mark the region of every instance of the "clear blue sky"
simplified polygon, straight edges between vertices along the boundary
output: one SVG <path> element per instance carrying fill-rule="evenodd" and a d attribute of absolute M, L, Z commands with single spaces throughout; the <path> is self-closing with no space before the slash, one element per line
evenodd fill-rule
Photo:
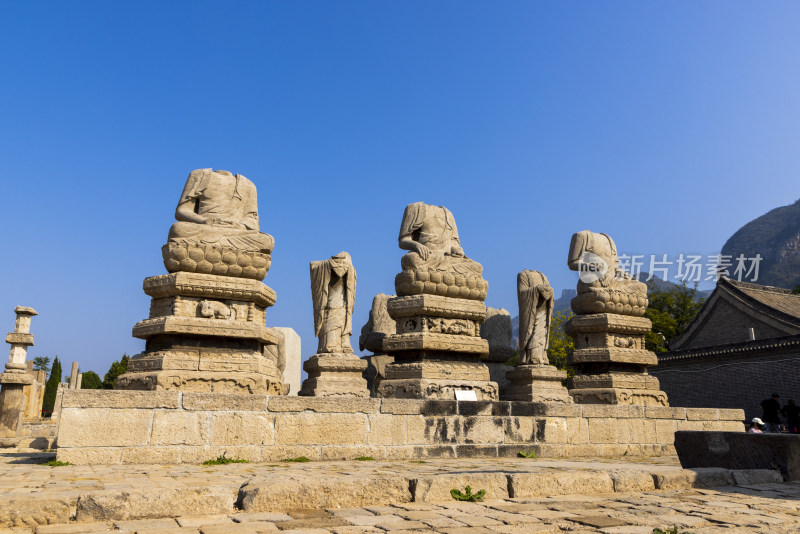
<path fill-rule="evenodd" d="M 610 233 L 626 253 L 714 253 L 744 222 L 800 197 L 800 68 L 800 5 L 792 2 L 308 2 L 4 2 L 0 7 L 0 159 L 2 166 L 0 329 L 12 330 L 15 304 L 35 306 L 33 356 L 52 355 L 103 375 L 112 360 L 141 351 L 144 343 L 131 337 L 132 324 L 147 317 L 149 300 L 140 289 L 144 277 L 165 273 L 160 254 L 185 177 L 195 168 L 210 167 L 241 173 L 257 184 L 262 228 L 277 239 L 272 268 L 265 281 L 278 292 L 278 304 L 268 312 L 268 326 L 291 326 L 302 335 L 304 358 L 314 353 L 308 262 L 348 250 L 358 271 L 355 330 L 365 322 L 373 294 L 392 291 L 402 252 L 396 241 L 404 205 L 416 201 L 446 205 L 454 213 L 466 254 L 482 263 L 490 286 L 487 304 L 516 312 L 515 274 L 525 268 L 544 271 L 559 294 L 577 281 L 565 262 L 571 233 L 585 229 Z"/>

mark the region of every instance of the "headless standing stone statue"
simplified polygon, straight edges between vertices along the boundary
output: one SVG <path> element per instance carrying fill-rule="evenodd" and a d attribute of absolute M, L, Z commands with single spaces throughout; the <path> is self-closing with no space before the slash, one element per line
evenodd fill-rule
<path fill-rule="evenodd" d="M 519 346 L 520 354 L 520 365 L 514 370 L 507 373 L 510 385 L 506 394 L 506 399 L 535 402 L 558 402 L 571 403 L 572 400 L 562 382 L 567 376 L 566 372 L 560 370 L 549 364 L 547 352 L 549 341 L 549 332 L 554 301 L 553 290 L 544 274 L 538 271 L 524 270 L 518 274 L 517 282 L 520 328 Z"/>
<path fill-rule="evenodd" d="M 354 355 L 350 340 L 352 332 L 352 315 L 355 301 L 356 275 L 350 256 L 347 252 L 342 252 L 327 260 L 311 262 L 310 271 L 315 333 L 318 337 L 318 352 L 303 365 L 308 374 L 308 379 L 303 382 L 299 395 L 310 396 L 369 396 L 366 381 L 362 376 L 367 363 Z"/>

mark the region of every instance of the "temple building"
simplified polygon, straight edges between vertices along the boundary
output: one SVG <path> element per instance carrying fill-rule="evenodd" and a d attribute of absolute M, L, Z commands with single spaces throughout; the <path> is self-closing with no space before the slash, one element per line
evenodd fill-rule
<path fill-rule="evenodd" d="M 724 408 L 743 408 L 747 419 L 761 416 L 760 402 L 774 393 L 779 393 L 782 406 L 791 398 L 800 403 L 800 294 L 794 294 L 791 290 L 722 278 L 699 312 L 678 338 L 669 343 L 669 352 L 659 353 L 659 364 L 649 372 L 658 378 L 672 404 L 690 407 L 710 406 Z"/>

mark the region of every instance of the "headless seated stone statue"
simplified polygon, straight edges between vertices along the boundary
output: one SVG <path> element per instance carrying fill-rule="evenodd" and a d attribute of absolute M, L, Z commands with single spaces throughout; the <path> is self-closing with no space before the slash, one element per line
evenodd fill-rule
<path fill-rule="evenodd" d="M 263 279 L 269 267 L 271 252 L 274 246 L 273 237 L 259 231 L 256 186 L 244 176 L 220 170 L 199 169 L 190 173 L 176 209 L 175 217 L 177 221 L 170 228 L 167 245 L 162 249 L 165 265 L 170 272 L 181 271 L 199 272 L 249 278 Z"/>
<path fill-rule="evenodd" d="M 270 254 L 275 242 L 272 237 L 259 231 L 257 200 L 255 185 L 245 177 L 238 174 L 234 175 L 227 171 L 213 171 L 209 169 L 200 169 L 192 172 L 188 178 L 176 210 L 176 222 L 171 226 L 169 234 L 169 242 L 204 244 L 212 244 L 222 247 L 243 250 L 254 250 Z"/>
<path fill-rule="evenodd" d="M 633 279 L 631 275 L 620 268 L 616 245 L 609 235 L 587 231 L 576 232 L 572 237 L 568 259 L 568 265 L 571 270 L 579 271 L 580 276 L 577 288 L 578 295 L 572 300 L 571 304 L 574 312 L 579 314 L 596 313 L 613 313 L 639 316 L 643 315 L 648 304 L 646 284 Z"/>
<path fill-rule="evenodd" d="M 396 288 L 399 295 L 419 294 L 423 293 L 484 300 L 488 285 L 482 278 L 482 265 L 466 257 L 461 246 L 456 225 L 452 214 L 446 207 L 429 205 L 422 202 L 407 205 L 403 217 L 398 242 L 400 248 L 409 251 L 401 259 L 402 272 L 396 279 Z"/>

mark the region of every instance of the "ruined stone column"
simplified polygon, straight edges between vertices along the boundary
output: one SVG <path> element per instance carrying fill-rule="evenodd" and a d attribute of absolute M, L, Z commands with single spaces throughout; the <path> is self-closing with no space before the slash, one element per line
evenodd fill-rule
<path fill-rule="evenodd" d="M 79 366 L 78 362 L 73 362 L 72 364 L 70 378 L 69 389 L 79 389 L 78 377 L 79 373 Z"/>
<path fill-rule="evenodd" d="M 16 447 L 19 442 L 18 434 L 20 422 L 25 408 L 25 397 L 23 391 L 24 386 L 29 385 L 33 382 L 33 378 L 26 373 L 26 359 L 28 347 L 34 345 L 34 337 L 30 332 L 31 318 L 38 314 L 33 308 L 21 306 L 15 308 L 16 318 L 14 331 L 8 334 L 5 341 L 11 345 L 9 359 L 5 367 L 5 371 L 0 377 L 0 447 Z"/>

